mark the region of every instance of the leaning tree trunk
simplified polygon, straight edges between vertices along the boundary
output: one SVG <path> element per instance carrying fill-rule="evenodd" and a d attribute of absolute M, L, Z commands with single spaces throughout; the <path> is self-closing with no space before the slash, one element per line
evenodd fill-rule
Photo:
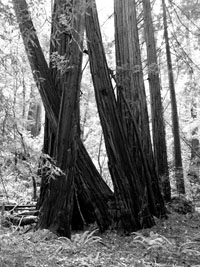
<path fill-rule="evenodd" d="M 49 131 L 45 138 L 45 149 L 48 150 L 48 137 L 50 136 L 55 139 L 57 130 L 59 109 L 60 105 L 60 98 L 58 93 L 55 89 L 55 85 L 41 49 L 35 30 L 29 15 L 27 5 L 24 0 L 13 1 L 13 3 L 20 28 L 20 29 L 25 46 L 28 58 L 33 72 L 34 78 L 36 82 L 43 101 L 48 120 L 46 120 L 51 126 L 51 130 L 53 134 Z M 39 226 L 45 228 L 55 228 L 60 224 L 61 220 L 64 222 L 65 218 L 63 220 L 63 205 L 65 202 L 65 197 L 58 199 L 57 191 L 60 191 L 65 194 L 66 188 L 62 187 L 66 184 L 66 176 L 62 174 L 60 179 L 49 179 L 49 177 L 42 182 L 39 205 L 45 214 L 41 215 L 39 222 Z M 82 167 L 78 170 L 87 182 L 88 190 L 90 193 L 90 199 L 87 201 L 91 201 L 94 203 L 93 208 L 97 205 L 102 202 L 104 206 L 103 216 L 99 211 L 94 209 L 94 214 L 97 221 L 102 223 L 99 227 L 104 230 L 108 225 L 110 221 L 107 203 L 108 197 L 112 196 L 112 193 L 103 180 L 97 175 L 98 173 L 93 165 L 91 160 L 87 153 L 81 154 L 83 143 L 78 142 L 79 151 L 83 158 L 86 164 L 90 164 L 94 168 L 89 172 L 85 172 L 85 167 Z M 101 195 L 97 194 L 97 197 L 93 197 L 94 193 L 100 191 L 95 182 L 93 185 L 93 180 L 97 177 L 104 191 Z M 70 227 L 66 224 L 56 230 L 65 235 L 70 235 L 69 231 Z M 54 209 L 51 213 L 51 205 L 55 203 L 59 199 L 61 204 L 56 203 L 58 209 L 59 210 Z M 57 215 L 61 214 L 60 218 L 56 215 L 57 221 L 53 219 L 56 211 Z M 51 189 L 51 198 L 48 194 L 49 189 Z M 60 214 L 58 205 L 61 205 L 61 212 Z M 54 154 L 54 148 L 51 148 L 51 153 Z M 71 159 L 67 162 L 67 164 L 72 164 Z M 53 147 L 55 141 L 52 141 Z M 85 155 L 89 157 L 86 158 Z M 103 220 L 102 218 L 107 218 Z M 69 155 L 70 151 L 68 151 Z M 71 201 L 72 197 L 69 202 Z"/>
<path fill-rule="evenodd" d="M 165 42 L 166 48 L 167 66 L 168 70 L 169 85 L 171 101 L 172 117 L 172 126 L 174 142 L 174 151 L 175 171 L 175 177 L 176 181 L 177 191 L 180 194 L 185 194 L 185 189 L 183 173 L 182 161 L 181 152 L 180 136 L 179 131 L 179 124 L 177 108 L 176 96 L 174 82 L 172 63 L 170 48 L 167 25 L 167 20 L 166 9 L 165 0 L 162 0 L 163 15 L 164 33 Z"/>
<path fill-rule="evenodd" d="M 167 156 L 167 151 L 165 135 L 165 129 L 163 113 L 163 109 L 161 97 L 161 87 L 159 75 L 159 69 L 157 61 L 156 45 L 155 40 L 154 34 L 154 30 L 151 13 L 151 5 L 150 0 L 143 0 L 144 22 L 145 37 L 147 52 L 148 74 L 148 78 L 150 91 L 151 103 L 152 130 L 153 139 L 154 155 L 156 166 L 158 172 L 159 178 L 165 201 L 169 202 L 171 198 L 171 190 L 169 178 L 169 174 Z"/>
<path fill-rule="evenodd" d="M 33 75 L 35 81 L 42 99 L 45 110 L 51 123 L 51 125 L 56 133 L 58 118 L 58 113 L 56 112 L 59 108 L 60 104 L 58 95 L 54 88 L 53 80 L 52 80 L 50 71 L 47 64 L 38 39 L 36 33 L 35 29 L 29 15 L 28 8 L 27 4 L 25 0 L 13 0 L 13 4 L 15 12 L 24 44 L 31 68 Z"/>
<path fill-rule="evenodd" d="M 154 161 L 150 135 L 148 116 L 146 98 L 143 78 L 141 58 L 137 24 L 135 1 L 129 0 L 125 1 L 119 0 L 114 1 L 115 15 L 115 33 L 116 51 L 117 73 L 117 78 L 118 106 L 123 118 L 124 125 L 129 146 L 131 150 L 131 160 L 135 162 L 138 173 L 140 177 L 145 177 L 147 185 L 147 189 L 151 212 L 156 216 L 160 216 L 163 212 L 164 205 L 158 182 L 158 178 Z M 141 137 L 142 149 L 145 155 L 146 164 L 141 165 L 141 153 L 139 144 L 134 131 L 133 116 L 136 121 L 139 133 Z M 124 96 L 131 112 L 128 112 L 127 106 L 123 98 Z"/>
<path fill-rule="evenodd" d="M 96 100 L 101 123 L 104 135 L 105 143 L 109 161 L 109 167 L 114 187 L 115 195 L 121 214 L 121 222 L 124 229 L 129 231 L 139 229 L 143 227 L 150 227 L 155 223 L 149 209 L 148 196 L 148 190 L 146 180 L 138 175 L 137 169 L 134 161 L 132 161 L 130 148 L 124 130 L 123 125 L 115 97 L 104 52 L 96 8 L 95 1 L 90 0 L 86 12 L 86 31 L 87 41 L 91 72 L 94 85 Z M 145 163 L 141 160 L 140 164 L 142 167 Z"/>

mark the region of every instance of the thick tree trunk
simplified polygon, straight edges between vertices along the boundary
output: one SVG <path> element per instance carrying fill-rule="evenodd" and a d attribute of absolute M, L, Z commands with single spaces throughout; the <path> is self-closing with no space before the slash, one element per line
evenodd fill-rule
<path fill-rule="evenodd" d="M 163 113 L 163 109 L 161 97 L 161 87 L 159 75 L 159 68 L 157 63 L 156 42 L 155 44 L 154 30 L 151 13 L 151 7 L 150 0 L 143 0 L 144 20 L 145 37 L 147 50 L 148 73 L 148 77 L 150 90 L 151 103 L 152 127 L 153 139 L 154 155 L 156 166 L 158 173 L 165 201 L 169 202 L 171 198 L 171 190 L 169 178 L 169 174 L 167 156 L 167 152 L 165 136 L 165 129 Z"/>
<path fill-rule="evenodd" d="M 54 155 L 55 151 L 55 141 L 57 129 L 60 104 L 60 94 L 56 91 L 54 82 L 52 78 L 52 75 L 48 67 L 43 54 L 33 25 L 29 15 L 26 2 L 23 0 L 13 0 L 13 2 L 17 18 L 20 25 L 20 29 L 32 70 L 43 101 L 48 119 L 46 119 L 47 124 L 45 133 L 44 152 L 48 152 L 50 155 Z M 68 205 L 66 205 L 66 190 L 71 190 L 73 182 L 71 178 L 69 183 L 63 173 L 60 173 L 60 179 L 51 179 L 50 176 L 42 180 L 40 199 L 38 205 L 41 209 L 40 215 L 39 226 L 45 228 L 51 228 L 62 234 L 70 236 L 69 215 L 67 220 L 65 207 L 67 210 L 70 208 L 72 200 L 72 195 L 68 194 Z M 85 166 L 80 165 L 81 167 L 79 170 L 87 183 L 88 187 L 88 191 L 93 190 L 92 195 L 99 191 L 99 187 L 95 183 L 93 186 L 93 179 L 98 178 L 99 182 L 108 194 L 112 196 L 112 193 L 102 179 L 100 179 L 94 166 L 89 156 L 85 159 L 86 151 L 82 155 L 82 147 L 80 150 L 80 154 L 83 158 L 86 164 L 94 167 L 90 172 L 85 172 Z M 100 209 L 94 211 L 95 217 L 98 222 L 101 222 L 100 229 L 106 229 L 110 221 L 107 209 L 106 210 L 108 200 L 107 195 L 102 194 L 100 199 L 97 203 L 95 198 L 92 199 L 97 206 L 102 202 L 105 208 L 104 214 L 107 214 L 107 217 L 98 212 Z M 65 162 L 63 161 L 61 165 L 65 168 L 71 164 L 74 172 L 74 167 L 72 162 L 72 158 Z M 48 146 L 48 140 L 51 144 L 51 147 Z M 82 143 L 78 146 L 83 147 Z M 69 184 L 70 187 L 64 188 Z M 57 151 L 62 149 L 58 147 Z M 59 176 L 56 172 L 55 176 Z"/>
<path fill-rule="evenodd" d="M 179 130 L 179 122 L 178 117 L 177 106 L 175 88 L 174 81 L 172 64 L 170 48 L 169 41 L 167 25 L 167 20 L 166 9 L 165 0 L 162 0 L 163 15 L 164 33 L 165 42 L 166 48 L 167 66 L 168 70 L 169 85 L 171 101 L 172 117 L 172 126 L 174 142 L 174 151 L 175 171 L 175 177 L 176 181 L 177 191 L 180 194 L 185 194 L 185 189 L 183 173 L 182 161 L 181 152 L 181 148 Z"/>
<path fill-rule="evenodd" d="M 76 167 L 76 180 L 77 196 L 81 195 L 83 190 L 80 190 L 81 186 L 77 183 L 84 185 L 85 194 L 88 198 L 82 199 L 82 202 L 80 202 L 80 210 L 86 210 L 90 209 L 89 204 L 93 208 L 93 212 L 95 215 L 99 227 L 102 231 L 106 229 L 110 222 L 107 203 L 108 197 L 112 194 L 105 183 L 99 175 L 95 168 L 94 168 L 90 158 L 85 149 L 80 139 L 79 132 L 77 131 L 78 147 L 78 159 Z M 63 3 L 66 3 L 61 1 L 54 4 L 54 8 L 52 28 L 51 50 L 50 52 L 52 57 L 55 50 L 59 56 L 63 56 L 66 58 L 67 53 L 69 49 L 66 45 L 66 33 L 58 24 L 60 12 L 63 12 Z M 54 78 L 56 89 L 59 95 L 62 94 L 61 85 L 70 88 L 69 82 L 65 82 L 63 78 L 69 74 L 67 73 L 63 73 L 63 70 L 59 70 L 56 65 L 52 66 L 52 61 L 50 65 L 52 74 Z M 82 53 L 83 31 L 78 30 L 77 40 L 80 37 L 79 46 L 76 45 L 77 51 L 69 51 L 71 53 L 75 55 L 79 54 L 82 59 Z M 78 18 L 83 14 L 85 6 L 83 1 L 79 11 L 79 17 L 77 17 L 77 21 L 81 24 L 78 24 L 83 27 L 83 20 Z M 79 69 L 79 76 L 75 80 L 77 83 L 77 88 L 81 89 L 80 88 L 81 73 L 81 69 Z M 79 131 L 79 110 L 77 105 L 76 113 L 77 119 L 76 126 L 78 131 Z M 94 184 L 93 180 L 88 181 L 92 176 L 98 178 L 99 184 Z M 86 213 L 82 215 L 86 217 L 86 222 L 90 222 L 91 218 L 88 217 Z M 97 189 L 101 185 L 103 194 L 99 194 Z M 79 103 L 79 90 L 76 98 L 77 104 Z M 71 42 L 71 36 L 68 35 L 67 37 Z M 72 101 L 70 101 L 68 96 L 68 102 L 70 105 Z M 77 65 L 81 68 L 81 63 Z M 90 166 L 90 170 L 85 166 Z M 83 179 L 82 177 L 87 177 L 87 179 Z M 74 74 L 74 67 L 72 70 Z M 56 40 L 58 42 L 54 42 Z"/>
<path fill-rule="evenodd" d="M 129 144 L 127 141 L 127 137 L 124 131 L 123 125 L 120 114 L 118 110 L 117 104 L 111 82 L 104 52 L 95 3 L 94 1 L 88 1 L 88 7 L 86 13 L 86 33 L 91 72 L 93 80 L 98 110 L 104 135 L 105 143 L 109 160 L 109 167 L 114 186 L 116 200 L 121 212 L 121 221 L 125 230 L 136 230 L 142 227 L 151 227 L 154 223 L 153 219 L 149 210 L 150 206 L 148 201 L 149 197 L 149 190 L 146 182 L 149 177 L 145 180 L 143 176 L 138 176 L 137 168 L 134 161 L 132 161 L 131 153 Z M 163 208 L 159 210 L 165 214 L 162 196 L 159 204 Z M 140 165 L 142 168 L 145 164 L 140 154 Z"/>
<path fill-rule="evenodd" d="M 48 197 L 44 199 L 44 203 L 41 210 L 40 221 L 46 222 L 46 216 L 45 212 L 51 207 L 51 217 L 54 218 L 50 227 L 51 228 L 58 233 L 65 236 L 70 237 L 71 230 L 70 228 L 73 211 L 74 189 L 74 184 L 75 170 L 77 155 L 77 139 L 78 135 L 77 130 L 77 112 L 78 96 L 80 85 L 80 77 L 82 62 L 82 51 L 79 49 L 82 47 L 83 37 L 83 16 L 81 12 L 82 5 L 79 1 L 69 2 L 70 9 L 65 5 L 65 1 L 60 0 L 58 3 L 59 14 L 65 20 L 69 19 L 68 24 L 70 25 L 66 25 L 57 21 L 60 33 L 61 33 L 58 40 L 64 42 L 66 47 L 64 57 L 66 62 L 65 68 L 61 69 L 60 79 L 63 81 L 60 88 L 61 92 L 61 101 L 60 105 L 58 125 L 57 129 L 54 156 L 58 165 L 62 171 L 59 176 L 55 175 L 55 179 L 59 178 L 60 181 L 55 183 L 52 181 L 53 188 Z M 59 54 L 58 50 L 58 56 L 63 56 Z M 57 196 L 55 198 L 55 192 Z M 51 201 L 51 206 L 49 204 Z"/>
<path fill-rule="evenodd" d="M 155 167 L 151 142 L 148 117 L 145 90 L 144 86 L 140 50 L 136 14 L 135 1 L 127 0 L 126 2 L 121 0 L 117 0 L 114 2 L 115 14 L 115 33 L 116 51 L 117 73 L 118 103 L 119 109 L 123 119 L 129 146 L 131 150 L 131 160 L 135 162 L 138 174 L 146 180 L 149 201 L 152 214 L 159 217 L 164 211 L 164 205 L 158 182 L 158 176 Z M 141 138 L 142 149 L 146 163 L 141 165 L 141 153 L 138 141 L 134 132 L 134 126 L 132 116 L 136 122 L 138 131 Z M 128 105 L 130 112 L 128 110 L 122 96 L 124 96 Z"/>

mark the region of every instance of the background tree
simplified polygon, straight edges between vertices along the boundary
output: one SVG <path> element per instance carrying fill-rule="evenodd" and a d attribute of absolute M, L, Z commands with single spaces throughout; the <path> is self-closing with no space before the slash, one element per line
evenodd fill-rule
<path fill-rule="evenodd" d="M 27 124 L 27 130 L 30 131 L 31 135 L 34 137 L 38 136 L 40 134 L 41 128 L 41 112 L 42 106 L 41 108 L 40 98 L 38 99 L 36 90 L 32 85 L 30 95 L 30 101 L 28 113 Z M 23 90 L 23 103 L 25 100 L 25 93 Z M 23 105 L 23 114 L 25 113 L 24 108 L 25 110 L 25 105 Z M 23 89 L 24 91 L 24 88 Z"/>
<path fill-rule="evenodd" d="M 180 138 L 179 131 L 179 125 L 177 107 L 175 89 L 172 64 L 170 49 L 168 33 L 167 26 L 167 20 L 166 9 L 165 0 L 162 0 L 163 18 L 164 30 L 164 34 L 166 49 L 167 65 L 168 69 L 169 85 L 171 99 L 172 115 L 172 126 L 174 141 L 174 151 L 175 171 L 175 177 L 176 181 L 177 191 L 180 194 L 185 194 L 185 189 L 183 173 L 182 161 L 181 152 Z"/>
<path fill-rule="evenodd" d="M 198 86 L 199 80 L 199 60 L 197 55 L 199 54 L 199 40 L 198 36 L 199 30 L 198 24 L 199 22 L 199 18 L 198 14 L 200 6 L 199 4 L 192 1 L 183 1 L 178 4 L 172 1 L 170 4 L 169 9 L 174 11 L 173 35 L 175 36 L 174 47 L 176 48 L 175 52 L 180 59 L 182 65 L 180 69 L 181 71 L 182 86 L 183 88 L 181 93 L 183 97 L 179 100 L 185 107 L 184 114 L 181 108 L 180 116 L 181 120 L 184 118 L 184 125 L 182 128 L 182 135 L 187 146 L 188 150 L 187 150 L 190 155 L 185 165 L 188 166 L 188 170 L 187 177 L 191 186 L 189 190 L 188 190 L 195 199 L 198 199 L 199 183 L 197 178 L 199 175 L 199 136 L 198 131 L 199 125 L 198 121 L 199 111 L 199 90 Z M 190 160 L 189 166 L 187 165 L 189 160 Z M 170 21 L 172 24 L 172 17 Z"/>
<path fill-rule="evenodd" d="M 151 109 L 152 131 L 153 139 L 154 155 L 156 166 L 161 184 L 165 200 L 170 202 L 171 196 L 171 189 L 170 185 L 169 176 L 167 156 L 167 150 L 165 136 L 165 127 L 164 122 L 162 102 L 161 95 L 161 87 L 159 73 L 159 69 L 157 61 L 157 56 L 155 39 L 154 34 L 154 28 L 152 20 L 151 9 L 151 4 L 149 0 L 143 0 L 144 23 L 145 37 L 147 53 L 148 75 L 149 86 L 150 90 L 151 102 Z"/>

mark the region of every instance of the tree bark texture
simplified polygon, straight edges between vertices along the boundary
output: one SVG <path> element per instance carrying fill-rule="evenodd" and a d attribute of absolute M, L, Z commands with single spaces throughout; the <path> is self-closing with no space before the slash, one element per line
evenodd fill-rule
<path fill-rule="evenodd" d="M 158 182 L 158 176 L 155 167 L 151 142 L 148 117 L 146 98 L 143 77 L 138 33 L 137 24 L 135 1 L 126 0 L 126 2 L 121 0 L 116 0 L 114 3 L 115 17 L 115 35 L 116 51 L 117 73 L 118 102 L 118 106 L 123 118 L 124 126 L 126 130 L 126 134 L 131 152 L 131 160 L 135 162 L 138 173 L 146 181 L 151 212 L 156 216 L 159 216 L 164 213 L 164 205 Z M 134 133 L 134 126 L 132 116 L 136 122 L 138 131 L 141 139 L 142 150 L 145 156 L 145 164 L 141 164 L 141 153 L 138 141 L 136 136 Z M 126 106 L 125 101 L 123 101 L 122 96 L 124 96 L 131 111 L 132 117 Z"/>
<path fill-rule="evenodd" d="M 185 189 L 183 173 L 182 161 L 181 152 L 180 136 L 179 131 L 179 121 L 178 116 L 177 105 L 175 89 L 173 73 L 172 61 L 171 56 L 169 40 L 168 31 L 167 26 L 168 28 L 167 22 L 166 7 L 165 0 L 162 0 L 163 18 L 164 30 L 164 34 L 166 49 L 167 66 L 168 70 L 169 86 L 171 100 L 172 118 L 172 127 L 174 142 L 174 150 L 175 172 L 175 177 L 176 181 L 177 191 L 180 194 L 185 194 Z"/>
<path fill-rule="evenodd" d="M 145 181 L 139 177 L 134 161 L 131 161 L 130 150 L 124 130 L 123 125 L 115 97 L 104 52 L 96 8 L 94 1 L 88 1 L 88 4 L 86 12 L 86 31 L 87 41 L 91 72 L 94 86 L 97 105 L 101 123 L 103 130 L 106 148 L 109 160 L 109 168 L 113 182 L 116 200 L 121 212 L 121 221 L 125 230 L 130 231 L 139 229 L 143 227 L 150 227 L 155 223 L 149 209 L 147 186 Z"/>
<path fill-rule="evenodd" d="M 159 67 L 157 61 L 156 44 L 154 34 L 154 29 L 152 20 L 151 9 L 151 5 L 150 0 L 143 0 L 144 22 L 145 39 L 146 43 L 147 53 L 148 75 L 149 84 L 151 101 L 151 111 L 152 127 L 153 139 L 154 155 L 156 166 L 157 171 L 159 176 L 159 178 L 165 201 L 169 202 L 171 198 L 171 190 L 169 178 L 169 174 L 167 156 L 167 151 L 165 135 L 165 129 L 163 113 L 163 109 L 161 95 L 161 87 L 159 75 Z"/>

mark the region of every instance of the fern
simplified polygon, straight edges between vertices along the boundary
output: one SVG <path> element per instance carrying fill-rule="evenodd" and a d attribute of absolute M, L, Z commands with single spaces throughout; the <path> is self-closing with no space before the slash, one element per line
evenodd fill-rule
<path fill-rule="evenodd" d="M 158 257 L 160 257 L 159 251 L 161 251 L 166 254 L 170 258 L 176 257 L 177 259 L 181 259 L 185 254 L 189 255 L 189 254 L 194 256 L 200 256 L 200 251 L 193 247 L 196 246 L 194 245 L 199 246 L 200 242 L 190 241 L 186 242 L 181 244 L 182 245 L 176 245 L 178 244 L 172 242 L 165 237 L 161 235 L 157 234 L 155 234 L 151 232 L 149 237 L 146 237 L 139 233 L 132 233 L 136 235 L 136 236 L 132 242 L 136 244 L 140 244 L 144 246 L 149 255 L 155 252 L 156 252 Z"/>
<path fill-rule="evenodd" d="M 97 230 L 97 229 L 90 232 L 91 231 L 86 231 L 82 234 L 76 234 L 74 237 L 73 242 L 75 242 L 78 246 L 82 246 L 99 242 L 103 239 L 102 238 L 98 236 L 94 236 L 94 235 Z"/>

